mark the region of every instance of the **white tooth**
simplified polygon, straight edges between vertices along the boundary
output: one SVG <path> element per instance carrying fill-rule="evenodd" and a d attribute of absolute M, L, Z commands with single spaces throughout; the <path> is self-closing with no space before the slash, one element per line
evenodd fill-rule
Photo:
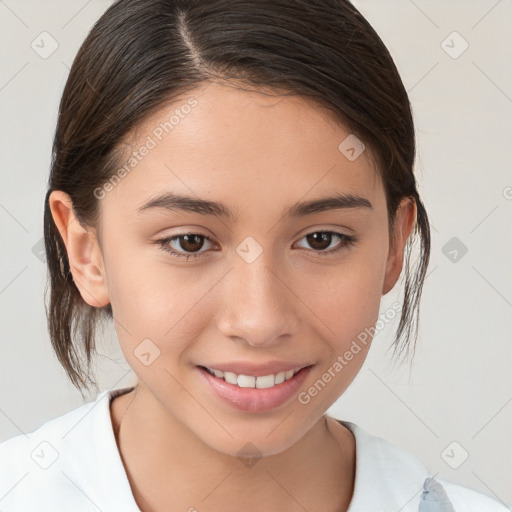
<path fill-rule="evenodd" d="M 254 388 L 255 386 L 256 378 L 252 376 L 242 375 L 238 375 L 238 377 L 237 382 L 239 387 L 248 388 Z"/>
<path fill-rule="evenodd" d="M 276 374 L 275 379 L 275 384 L 279 384 L 283 382 L 284 382 L 285 378 L 285 372 L 280 372 Z"/>
<path fill-rule="evenodd" d="M 266 376 L 260 376 L 256 378 L 256 388 L 269 388 L 274 386 L 275 382 L 275 380 L 274 375 L 268 375 Z"/>
<path fill-rule="evenodd" d="M 291 370 L 285 373 L 285 379 L 287 380 L 291 378 L 293 376 L 294 372 L 295 371 Z"/>
<path fill-rule="evenodd" d="M 213 371 L 216 377 L 221 378 L 223 378 L 224 377 L 224 373 L 222 371 L 215 369 Z"/>
<path fill-rule="evenodd" d="M 229 383 L 232 384 L 236 385 L 237 383 L 237 376 L 235 373 L 229 372 L 224 372 L 224 380 Z"/>

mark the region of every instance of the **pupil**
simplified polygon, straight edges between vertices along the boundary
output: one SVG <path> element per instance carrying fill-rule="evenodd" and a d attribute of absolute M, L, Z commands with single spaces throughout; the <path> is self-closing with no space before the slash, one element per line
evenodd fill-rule
<path fill-rule="evenodd" d="M 195 252 L 193 251 L 196 250 L 201 249 L 202 243 L 199 243 L 196 241 L 203 237 L 196 235 L 183 235 L 182 237 L 185 241 L 185 243 L 180 243 L 180 244 L 184 250 L 191 252 Z M 191 239 L 195 239 L 196 243 L 195 244 L 190 242 Z"/>
<path fill-rule="evenodd" d="M 321 233 L 314 233 L 308 236 L 308 242 L 312 247 L 320 250 L 325 249 L 329 246 L 331 242 L 332 234 L 323 232 Z M 320 246 L 318 246 L 318 242 L 320 242 Z"/>

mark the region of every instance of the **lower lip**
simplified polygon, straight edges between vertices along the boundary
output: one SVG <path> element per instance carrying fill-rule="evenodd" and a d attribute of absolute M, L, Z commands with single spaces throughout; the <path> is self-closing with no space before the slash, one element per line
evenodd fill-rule
<path fill-rule="evenodd" d="M 264 412 L 275 408 L 287 402 L 298 390 L 311 370 L 312 366 L 300 370 L 292 378 L 270 388 L 244 388 L 228 383 L 222 379 L 215 377 L 203 368 L 197 367 L 201 375 L 219 397 L 229 404 L 240 410 L 248 412 Z"/>

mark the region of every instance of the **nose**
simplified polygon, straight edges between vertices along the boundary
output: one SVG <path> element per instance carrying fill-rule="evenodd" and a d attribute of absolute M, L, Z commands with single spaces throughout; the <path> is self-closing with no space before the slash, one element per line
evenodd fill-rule
<path fill-rule="evenodd" d="M 253 346 L 267 347 L 281 342 L 283 337 L 292 336 L 299 330 L 299 310 L 301 302 L 293 293 L 293 285 L 286 282 L 285 274 L 273 269 L 270 262 L 264 257 L 265 251 L 255 261 L 248 263 L 240 258 L 235 258 L 234 265 L 226 277 L 222 289 L 222 297 L 218 317 L 218 327 L 223 335 Z"/>

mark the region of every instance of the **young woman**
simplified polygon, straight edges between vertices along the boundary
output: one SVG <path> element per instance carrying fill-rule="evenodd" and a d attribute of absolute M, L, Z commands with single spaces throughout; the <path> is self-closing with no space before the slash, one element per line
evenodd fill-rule
<path fill-rule="evenodd" d="M 97 21 L 75 58 L 61 101 L 45 210 L 45 240 L 50 279 L 48 322 L 53 348 L 75 386 L 82 391 L 94 383 L 89 374 L 98 322 L 113 320 L 124 356 L 138 378 L 136 386 L 102 391 L 96 400 L 0 445 L 0 507 L 2 511 L 210 511 L 435 512 L 506 511 L 505 507 L 484 494 L 436 478 L 413 456 L 351 423 L 327 416 L 326 411 L 352 383 L 367 355 L 382 296 L 393 289 L 405 265 L 405 291 L 395 348 L 397 354 L 407 353 L 415 342 L 418 308 L 430 250 L 429 222 L 414 178 L 415 136 L 409 101 L 395 65 L 381 39 L 355 7 L 345 0 L 118 0 Z M 409 249 L 419 240 L 422 255 L 412 270 Z"/>

